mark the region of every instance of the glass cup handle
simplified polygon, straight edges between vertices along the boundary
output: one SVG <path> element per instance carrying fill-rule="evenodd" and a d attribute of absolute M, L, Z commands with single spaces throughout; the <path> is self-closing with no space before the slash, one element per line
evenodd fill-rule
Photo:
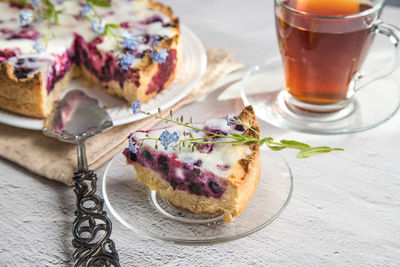
<path fill-rule="evenodd" d="M 355 92 L 361 89 L 372 82 L 381 78 L 383 78 L 391 74 L 395 70 L 398 65 L 400 61 L 400 29 L 393 25 L 385 23 L 379 20 L 375 24 L 372 28 L 372 31 L 376 33 L 382 34 L 388 37 L 390 41 L 393 45 L 395 50 L 395 54 L 387 66 L 376 72 L 365 75 L 359 74 L 355 77 Z"/>

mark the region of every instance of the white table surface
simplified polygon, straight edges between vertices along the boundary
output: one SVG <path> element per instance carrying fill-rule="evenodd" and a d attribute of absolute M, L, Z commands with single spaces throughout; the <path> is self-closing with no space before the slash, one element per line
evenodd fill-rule
<path fill-rule="evenodd" d="M 377 128 L 364 132 L 350 135 L 320 136 L 281 130 L 261 122 L 263 134 L 279 138 L 283 136 L 305 141 L 317 145 L 326 144 L 345 148 L 345 152 L 328 154 L 305 160 L 295 159 L 295 152 L 288 151 L 282 152 L 294 173 L 294 192 L 290 203 L 278 219 L 265 228 L 247 237 L 231 242 L 207 246 L 182 246 L 138 237 L 112 217 L 114 224 L 112 238 L 116 243 L 123 266 L 297 266 L 400 266 L 400 146 L 399 142 L 400 114 L 396 116 Z M 75 205 L 75 197 L 72 189 L 56 182 L 52 182 L 32 174 L 10 162 L 0 158 L 0 205 L 1 209 L 0 224 L 0 266 L 71 266 L 72 240 L 71 227 Z M 167 0 L 166 4 L 170 4 L 183 23 L 196 33 L 205 44 L 232 50 L 248 67 L 277 55 L 278 48 L 274 30 L 273 0 L 239 1 L 226 0 L 212 1 L 187 1 Z M 243 104 L 240 100 L 217 102 L 218 91 L 207 98 L 205 102 L 195 103 L 182 109 L 177 113 L 190 114 L 195 118 L 223 116 L 227 113 L 240 111 Z M 389 22 L 400 25 L 400 8 L 386 7 L 383 18 Z M 101 178 L 104 167 L 96 171 Z"/>

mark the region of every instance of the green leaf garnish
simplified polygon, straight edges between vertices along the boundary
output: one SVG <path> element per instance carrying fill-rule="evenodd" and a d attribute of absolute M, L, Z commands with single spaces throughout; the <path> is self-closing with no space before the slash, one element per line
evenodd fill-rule
<path fill-rule="evenodd" d="M 339 148 L 333 148 L 325 146 L 320 146 L 322 147 L 310 147 L 302 150 L 298 153 L 297 158 L 307 158 L 316 155 L 321 154 L 328 153 L 332 151 L 343 151 L 343 149 Z"/>
<path fill-rule="evenodd" d="M 54 8 L 55 8 L 53 3 L 49 0 L 43 0 L 43 2 L 47 7 L 48 8 L 54 10 Z"/>
<path fill-rule="evenodd" d="M 265 143 L 269 143 L 273 141 L 273 138 L 269 137 L 265 137 L 265 138 L 260 139 L 259 144 L 261 146 Z"/>
<path fill-rule="evenodd" d="M 300 142 L 292 140 L 280 140 L 281 144 L 285 145 L 285 147 L 297 149 L 305 149 L 310 148 L 310 145 Z"/>
<path fill-rule="evenodd" d="M 268 144 L 267 146 L 272 150 L 275 151 L 279 151 L 285 148 L 286 147 L 280 146 L 276 146 Z"/>
<path fill-rule="evenodd" d="M 90 3 L 97 6 L 106 7 L 110 7 L 111 5 L 111 3 L 107 1 L 101 0 L 87 0 L 87 3 Z"/>
<path fill-rule="evenodd" d="M 120 28 L 120 25 L 111 23 L 110 24 L 106 24 L 105 27 L 117 29 L 118 28 Z"/>
<path fill-rule="evenodd" d="M 27 1 L 29 0 L 12 0 L 11 3 L 19 4 L 20 5 L 27 6 L 29 2 Z"/>
<path fill-rule="evenodd" d="M 241 138 L 244 136 L 236 133 L 231 132 L 230 135 L 234 136 L 235 137 Z"/>

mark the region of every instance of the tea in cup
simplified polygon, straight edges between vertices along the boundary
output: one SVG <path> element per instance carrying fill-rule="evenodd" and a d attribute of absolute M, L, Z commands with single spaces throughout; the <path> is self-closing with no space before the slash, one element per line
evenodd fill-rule
<path fill-rule="evenodd" d="M 275 13 L 277 34 L 284 67 L 286 96 L 285 101 L 288 106 L 293 106 L 301 110 L 322 113 L 338 111 L 347 106 L 356 92 L 364 85 L 376 79 L 384 77 L 391 73 L 395 68 L 398 61 L 400 42 L 400 31 L 394 26 L 383 23 L 379 18 L 385 0 L 366 1 L 358 0 L 275 0 Z M 376 33 L 381 33 L 388 36 L 396 49 L 396 56 L 387 67 L 373 74 L 362 76 L 359 72 L 368 52 Z"/>

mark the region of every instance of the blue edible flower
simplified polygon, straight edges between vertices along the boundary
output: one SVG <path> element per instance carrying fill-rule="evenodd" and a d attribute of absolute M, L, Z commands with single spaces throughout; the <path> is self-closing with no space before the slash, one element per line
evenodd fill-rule
<path fill-rule="evenodd" d="M 166 48 L 162 49 L 159 53 L 155 51 L 152 56 L 152 60 L 155 62 L 162 63 L 166 62 L 167 56 L 168 58 L 168 53 L 166 49 L 164 49 Z"/>
<path fill-rule="evenodd" d="M 103 34 L 105 30 L 105 23 L 104 21 L 100 19 L 101 20 L 93 20 L 91 21 L 91 25 L 92 31 L 98 34 Z"/>
<path fill-rule="evenodd" d="M 36 39 L 34 42 L 33 48 L 34 48 L 36 52 L 40 54 L 45 52 L 47 48 L 45 44 L 43 43 L 42 39 L 38 38 L 40 39 Z"/>
<path fill-rule="evenodd" d="M 178 136 L 177 132 L 175 132 L 171 135 L 170 136 L 170 142 L 172 143 L 176 143 L 179 139 L 179 134 Z"/>
<path fill-rule="evenodd" d="M 225 118 L 226 121 L 228 126 L 231 126 L 232 124 L 236 124 L 240 123 L 240 119 L 234 114 L 232 113 L 230 113 L 226 115 Z"/>
<path fill-rule="evenodd" d="M 175 131 L 172 135 L 168 130 L 164 130 L 160 136 L 159 138 L 161 143 L 164 147 L 165 150 L 168 150 L 169 144 L 173 143 L 177 143 L 178 139 L 179 141 L 179 135 Z"/>
<path fill-rule="evenodd" d="M 138 101 L 133 101 L 131 105 L 131 109 L 134 115 L 135 114 L 136 114 L 139 109 L 140 112 L 140 106 L 142 102 L 141 100 L 136 100 Z"/>
<path fill-rule="evenodd" d="M 129 149 L 132 153 L 136 153 L 138 152 L 137 145 L 133 139 L 133 134 L 131 134 L 129 138 Z"/>
<path fill-rule="evenodd" d="M 82 8 L 81 13 L 84 15 L 86 15 L 90 13 L 92 9 L 89 5 L 85 4 Z"/>
<path fill-rule="evenodd" d="M 28 10 L 24 10 L 24 11 L 19 12 L 19 18 L 21 25 L 25 26 L 29 24 L 33 19 L 33 15 L 32 11 Z"/>
<path fill-rule="evenodd" d="M 132 36 L 128 31 L 124 31 L 122 34 L 122 36 L 124 39 L 124 47 L 127 49 L 131 50 L 135 50 L 137 48 L 138 44 L 136 37 Z"/>
<path fill-rule="evenodd" d="M 127 49 L 131 50 L 135 50 L 137 48 L 138 44 L 138 41 L 137 43 L 136 38 L 131 36 L 132 37 L 126 38 L 124 40 L 124 47 Z"/>
<path fill-rule="evenodd" d="M 123 70 L 128 70 L 129 68 L 132 64 L 134 60 L 134 56 L 130 54 L 126 54 L 122 59 L 120 62 L 120 64 Z"/>

